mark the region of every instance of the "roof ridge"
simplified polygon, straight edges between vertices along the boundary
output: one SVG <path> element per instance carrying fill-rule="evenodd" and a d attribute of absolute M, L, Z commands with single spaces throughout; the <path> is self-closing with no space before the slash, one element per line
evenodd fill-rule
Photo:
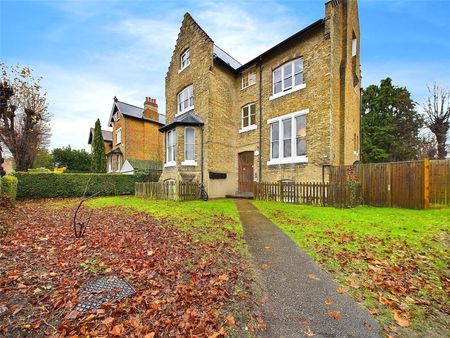
<path fill-rule="evenodd" d="M 145 108 L 141 107 L 131 104 L 127 103 L 123 101 L 118 101 L 120 100 L 116 101 L 130 106 L 131 106 L 144 110 L 144 109 Z"/>

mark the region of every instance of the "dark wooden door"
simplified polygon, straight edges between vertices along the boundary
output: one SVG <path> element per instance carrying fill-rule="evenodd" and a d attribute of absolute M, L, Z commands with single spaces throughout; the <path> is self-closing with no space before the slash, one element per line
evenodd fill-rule
<path fill-rule="evenodd" d="M 238 154 L 239 169 L 238 184 L 239 189 L 239 193 L 246 194 L 250 194 L 253 192 L 254 160 L 254 152 L 250 151 L 246 151 L 248 152 L 243 152 Z"/>

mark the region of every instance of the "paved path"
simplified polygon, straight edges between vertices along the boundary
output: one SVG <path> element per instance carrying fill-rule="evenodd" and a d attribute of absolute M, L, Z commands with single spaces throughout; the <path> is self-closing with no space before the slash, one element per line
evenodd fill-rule
<path fill-rule="evenodd" d="M 320 337 L 380 337 L 378 324 L 365 309 L 347 295 L 337 293 L 338 286 L 327 273 L 320 269 L 303 250 L 299 248 L 296 244 L 247 200 L 235 200 L 244 229 L 245 238 L 256 265 L 259 277 L 268 301 L 263 306 L 267 328 L 264 335 L 268 337 L 305 337 L 309 336 Z M 333 319 L 330 315 L 330 311 L 338 312 L 343 316 L 339 319 Z M 327 299 L 332 299 L 333 304 L 329 305 L 324 304 Z"/>

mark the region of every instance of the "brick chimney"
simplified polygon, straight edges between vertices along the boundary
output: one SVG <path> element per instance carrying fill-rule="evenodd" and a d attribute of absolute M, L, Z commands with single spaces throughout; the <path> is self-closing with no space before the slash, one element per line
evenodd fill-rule
<path fill-rule="evenodd" d="M 152 120 L 159 121 L 158 106 L 156 102 L 156 99 L 150 97 L 146 97 L 144 104 L 144 117 Z"/>

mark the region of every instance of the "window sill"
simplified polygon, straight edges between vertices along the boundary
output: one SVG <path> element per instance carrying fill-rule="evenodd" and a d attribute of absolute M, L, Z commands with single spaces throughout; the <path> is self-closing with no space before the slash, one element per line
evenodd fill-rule
<path fill-rule="evenodd" d="M 267 165 L 272 165 L 287 164 L 304 163 L 308 163 L 308 159 L 307 156 L 297 156 L 299 157 L 294 157 L 278 159 L 273 159 L 267 162 Z"/>
<path fill-rule="evenodd" d="M 178 70 L 178 73 L 180 73 L 184 70 L 190 66 L 190 62 L 189 64 L 182 68 Z"/>
<path fill-rule="evenodd" d="M 249 125 L 251 126 L 244 127 L 239 130 L 239 133 L 242 133 L 250 131 L 255 130 L 257 129 L 257 125 Z"/>
<path fill-rule="evenodd" d="M 184 114 L 193 110 L 194 110 L 194 106 L 190 107 L 187 109 L 180 112 L 177 112 L 175 116 L 176 117 L 180 116 Z"/>
<path fill-rule="evenodd" d="M 197 162 L 194 160 L 187 160 L 180 163 L 182 164 L 180 165 L 185 166 L 197 166 Z"/>
<path fill-rule="evenodd" d="M 252 83 L 244 87 L 241 87 L 241 91 L 252 86 L 256 84 L 256 82 Z"/>
<path fill-rule="evenodd" d="M 275 94 L 269 97 L 269 100 L 273 100 L 278 98 L 284 96 L 302 89 L 306 88 L 306 84 L 304 83 L 303 83 L 286 91 Z"/>
<path fill-rule="evenodd" d="M 174 161 L 170 161 L 172 162 L 167 162 L 164 164 L 164 168 L 168 168 L 177 166 L 176 165 L 176 162 Z"/>

